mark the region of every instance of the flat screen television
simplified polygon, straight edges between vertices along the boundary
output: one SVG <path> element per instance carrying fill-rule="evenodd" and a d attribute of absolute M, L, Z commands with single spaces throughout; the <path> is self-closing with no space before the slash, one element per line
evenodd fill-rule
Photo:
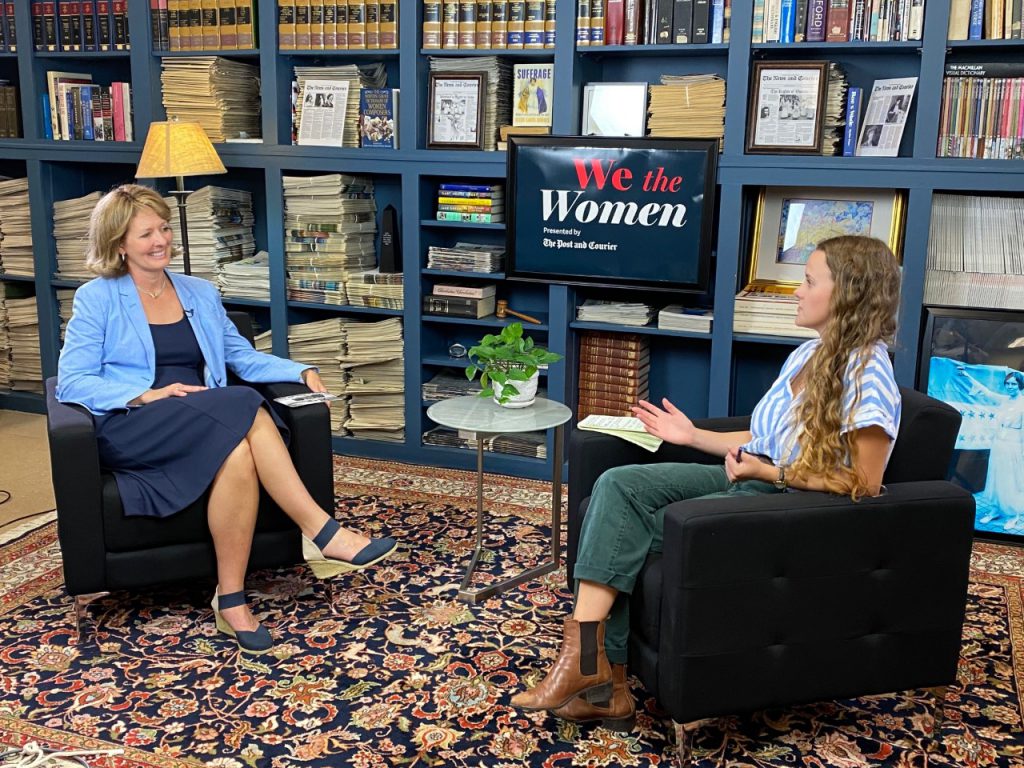
<path fill-rule="evenodd" d="M 506 203 L 507 248 L 507 278 L 584 285 L 617 286 L 699 293 L 708 291 L 718 152 L 718 140 L 606 137 L 511 136 L 509 140 Z"/>

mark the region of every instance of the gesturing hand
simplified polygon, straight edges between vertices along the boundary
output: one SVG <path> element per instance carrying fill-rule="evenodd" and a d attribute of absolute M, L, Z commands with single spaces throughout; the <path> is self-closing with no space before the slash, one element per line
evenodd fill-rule
<path fill-rule="evenodd" d="M 664 410 L 644 400 L 640 400 L 637 406 L 632 407 L 632 412 L 644 425 L 647 432 L 667 442 L 680 445 L 691 445 L 696 435 L 696 429 L 690 419 L 666 398 L 662 399 Z"/>
<path fill-rule="evenodd" d="M 137 400 L 144 404 L 170 397 L 183 397 L 190 393 L 206 390 L 207 386 L 195 385 L 191 385 L 180 383 L 174 383 L 159 389 L 151 389 L 141 395 Z"/>

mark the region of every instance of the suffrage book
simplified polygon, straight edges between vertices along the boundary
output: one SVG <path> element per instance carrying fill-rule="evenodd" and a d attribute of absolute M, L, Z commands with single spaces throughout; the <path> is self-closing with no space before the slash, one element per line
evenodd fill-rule
<path fill-rule="evenodd" d="M 553 63 L 537 62 L 535 63 L 515 64 L 513 68 L 513 126 L 552 126 Z"/>

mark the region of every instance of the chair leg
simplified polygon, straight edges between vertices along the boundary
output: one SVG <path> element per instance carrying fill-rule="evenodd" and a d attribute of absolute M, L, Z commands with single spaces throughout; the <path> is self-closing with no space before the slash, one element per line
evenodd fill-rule
<path fill-rule="evenodd" d="M 111 593 L 103 592 L 91 593 L 73 596 L 73 613 L 75 621 L 76 631 L 73 641 L 76 645 L 81 642 L 83 626 L 88 617 L 88 608 L 91 603 L 98 599 L 109 595 Z"/>
<path fill-rule="evenodd" d="M 944 705 L 949 685 L 924 689 L 929 706 L 932 725 L 930 738 L 926 736 L 924 740 L 925 752 L 935 754 L 941 747 L 941 741 L 940 736 L 945 717 Z"/>
<path fill-rule="evenodd" d="M 714 718 L 709 718 L 683 723 L 673 721 L 675 741 L 680 762 L 680 768 L 691 768 L 693 761 L 693 753 L 692 744 L 693 736 L 700 727 L 707 723 L 711 722 Z"/>

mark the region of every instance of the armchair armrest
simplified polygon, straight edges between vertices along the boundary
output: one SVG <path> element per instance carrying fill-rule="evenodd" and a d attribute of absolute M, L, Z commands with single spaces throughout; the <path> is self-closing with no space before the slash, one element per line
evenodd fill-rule
<path fill-rule="evenodd" d="M 99 458 L 92 415 L 82 406 L 60 403 L 55 396 L 56 378 L 51 376 L 46 382 L 47 429 L 51 461 L 52 479 L 58 519 L 58 536 L 62 547 L 66 585 L 69 593 L 75 595 L 101 591 L 106 581 L 105 573 L 97 572 L 97 565 L 105 562 L 102 507 L 102 489 Z"/>
<path fill-rule="evenodd" d="M 853 503 L 844 497 L 812 492 L 683 501 L 666 508 L 658 657 L 659 668 L 678 670 L 660 677 L 659 698 L 678 721 L 807 701 L 943 684 L 955 679 L 965 601 L 974 519 L 974 499 L 968 492 L 944 480 L 891 484 L 886 495 Z"/>
<path fill-rule="evenodd" d="M 720 463 L 722 459 L 687 447 L 663 443 L 656 452 L 650 452 L 638 446 L 616 437 L 586 430 L 573 429 L 571 433 L 568 454 L 569 471 L 568 486 L 568 497 L 571 510 L 590 494 L 597 479 L 607 469 L 627 464 L 640 464 L 662 462 L 697 463 Z M 741 431 L 749 428 L 749 417 L 728 417 L 723 418 L 695 420 L 695 426 L 717 432 Z"/>
<path fill-rule="evenodd" d="M 289 451 L 297 471 L 310 494 L 328 514 L 333 514 L 334 504 L 333 459 L 329 410 L 325 405 L 315 404 L 292 409 L 275 402 L 273 398 L 310 392 L 304 384 L 286 382 L 263 384 L 246 383 L 261 393 L 290 431 Z"/>

